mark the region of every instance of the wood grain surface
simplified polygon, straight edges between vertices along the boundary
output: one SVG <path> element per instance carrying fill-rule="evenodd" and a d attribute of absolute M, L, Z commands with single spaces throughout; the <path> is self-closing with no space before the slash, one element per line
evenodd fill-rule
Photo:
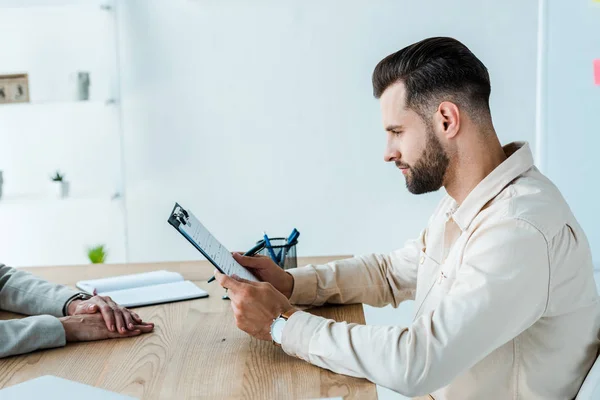
<path fill-rule="evenodd" d="M 75 287 L 76 281 L 165 269 L 179 273 L 210 293 L 208 298 L 137 308 L 136 312 L 145 320 L 156 323 L 154 333 L 133 338 L 71 344 L 63 348 L 47 350 L 0 360 L 0 389 L 44 375 L 53 375 L 143 399 L 310 399 L 339 396 L 345 399 L 372 399 L 377 397 L 375 385 L 365 380 L 336 374 L 287 355 L 278 347 L 251 337 L 236 328 L 229 302 L 220 298 L 225 292 L 217 283 L 205 283 L 214 269 L 207 261 L 191 262 L 142 264 L 68 266 L 23 268 L 50 281 Z M 364 324 L 362 305 L 317 307 L 308 311 L 328 318 Z M 347 256 L 299 258 L 298 265 L 320 264 Z M 0 311 L 0 319 L 22 318 L 23 316 Z"/>

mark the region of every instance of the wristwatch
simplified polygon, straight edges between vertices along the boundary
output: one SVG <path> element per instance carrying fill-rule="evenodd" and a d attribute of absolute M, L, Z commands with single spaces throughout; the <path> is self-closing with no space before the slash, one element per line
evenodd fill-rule
<path fill-rule="evenodd" d="M 283 331 L 287 321 L 289 318 L 296 310 L 295 308 L 291 308 L 291 309 L 285 312 L 274 319 L 271 325 L 270 332 L 273 343 L 278 346 L 281 346 L 282 340 Z"/>
<path fill-rule="evenodd" d="M 92 298 L 93 296 L 90 295 L 86 293 L 80 292 L 68 299 L 63 307 L 63 314 L 64 316 L 68 316 L 68 308 L 69 306 L 73 301 L 80 300 L 84 301 Z"/>

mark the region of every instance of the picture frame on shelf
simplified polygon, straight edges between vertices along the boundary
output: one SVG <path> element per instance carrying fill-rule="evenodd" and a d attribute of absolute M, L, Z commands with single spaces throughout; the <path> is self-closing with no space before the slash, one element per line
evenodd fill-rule
<path fill-rule="evenodd" d="M 28 74 L 24 73 L 14 74 L 0 75 L 0 104 L 21 103 L 26 103 L 30 102 L 29 83 Z"/>

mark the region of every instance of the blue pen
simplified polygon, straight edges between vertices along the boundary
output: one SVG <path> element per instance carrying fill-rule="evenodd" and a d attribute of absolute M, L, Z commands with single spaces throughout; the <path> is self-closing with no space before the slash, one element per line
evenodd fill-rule
<path fill-rule="evenodd" d="M 267 232 L 263 232 L 264 236 L 263 237 L 265 241 L 266 246 L 270 255 L 270 256 L 275 263 L 278 264 L 277 259 L 272 248 L 270 241 L 266 233 Z"/>
<path fill-rule="evenodd" d="M 292 232 L 288 238 L 287 238 L 286 242 L 276 256 L 277 260 L 277 264 L 280 264 L 284 259 L 284 250 L 286 245 L 290 243 L 290 238 L 295 234 L 296 230 L 295 227 Z"/>
<path fill-rule="evenodd" d="M 290 235 L 288 236 L 287 241 L 288 244 L 291 243 L 291 242 L 296 234 L 298 232 L 296 228 L 293 228 L 293 229 Z"/>
<path fill-rule="evenodd" d="M 300 232 L 298 231 L 294 228 L 294 229 L 290 235 L 287 240 L 288 244 L 290 245 L 296 241 L 300 235 Z"/>
<path fill-rule="evenodd" d="M 285 266 L 285 260 L 287 253 L 289 249 L 295 242 L 299 236 L 300 234 L 295 227 L 289 236 L 288 236 L 285 247 L 281 251 L 279 259 L 279 263 L 282 268 Z"/>

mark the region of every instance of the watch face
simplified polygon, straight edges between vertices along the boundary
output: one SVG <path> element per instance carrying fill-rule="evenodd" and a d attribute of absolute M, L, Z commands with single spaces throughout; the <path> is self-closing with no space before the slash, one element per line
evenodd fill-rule
<path fill-rule="evenodd" d="M 276 343 L 281 344 L 282 342 L 282 335 L 286 322 L 286 320 L 282 318 L 277 318 L 272 325 L 271 334 L 272 338 Z"/>

